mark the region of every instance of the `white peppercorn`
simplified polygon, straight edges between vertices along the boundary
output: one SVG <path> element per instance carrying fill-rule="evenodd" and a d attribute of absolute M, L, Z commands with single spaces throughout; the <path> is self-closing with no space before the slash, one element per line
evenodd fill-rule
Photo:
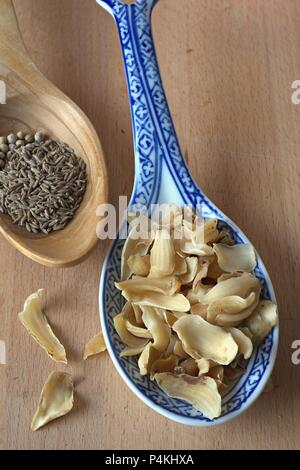
<path fill-rule="evenodd" d="M 18 140 L 23 140 L 25 136 L 24 132 L 20 131 L 17 133 L 17 136 Z"/>
<path fill-rule="evenodd" d="M 7 142 L 7 138 L 3 136 L 1 136 L 0 139 L 0 145 L 8 143 Z"/>
<path fill-rule="evenodd" d="M 17 136 L 14 134 L 10 134 L 9 136 L 8 134 L 7 140 L 8 144 L 15 144 L 17 140 Z"/>
<path fill-rule="evenodd" d="M 6 153 L 8 152 L 9 148 L 7 144 L 3 143 L 0 145 L 0 151 Z"/>
<path fill-rule="evenodd" d="M 23 140 L 17 140 L 16 145 L 17 148 L 25 145 L 25 141 Z"/>
<path fill-rule="evenodd" d="M 35 137 L 35 142 L 40 143 L 44 140 L 45 137 L 43 133 L 41 132 L 36 132 Z"/>
<path fill-rule="evenodd" d="M 34 138 L 32 134 L 27 134 L 25 137 L 25 139 L 26 143 L 30 143 L 34 142 Z"/>
<path fill-rule="evenodd" d="M 0 153 L 0 160 L 4 160 L 6 156 L 5 153 L 1 152 Z"/>

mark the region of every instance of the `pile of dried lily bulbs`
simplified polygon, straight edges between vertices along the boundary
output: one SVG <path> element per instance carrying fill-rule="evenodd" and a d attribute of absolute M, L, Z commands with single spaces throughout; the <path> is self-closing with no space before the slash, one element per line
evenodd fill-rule
<path fill-rule="evenodd" d="M 217 219 L 201 220 L 195 214 L 187 218 L 182 208 L 170 206 L 165 215 L 156 225 L 152 223 L 147 237 L 139 238 L 141 221 L 145 225 L 145 216 L 131 216 L 131 227 L 122 252 L 122 281 L 115 284 L 127 301 L 123 309 L 114 319 L 115 329 L 126 346 L 121 357 L 139 356 L 138 365 L 142 375 L 149 375 L 168 396 L 188 401 L 208 419 L 213 419 L 221 415 L 222 394 L 244 371 L 243 365 L 252 355 L 254 346 L 262 341 L 277 323 L 277 306 L 269 301 L 260 299 L 261 285 L 253 273 L 256 265 L 255 252 L 251 244 L 234 244 L 226 230 L 217 230 Z"/>

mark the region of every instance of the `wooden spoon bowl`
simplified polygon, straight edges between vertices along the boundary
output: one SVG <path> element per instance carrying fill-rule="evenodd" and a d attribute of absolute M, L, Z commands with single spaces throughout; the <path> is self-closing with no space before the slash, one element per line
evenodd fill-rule
<path fill-rule="evenodd" d="M 85 257 L 97 242 L 96 227 L 98 220 L 96 210 L 99 205 L 106 202 L 107 196 L 107 178 L 102 148 L 93 126 L 81 110 L 66 96 L 44 77 L 31 60 L 26 51 L 21 38 L 11 0 L 1 0 L 0 7 L 0 80 L 5 83 L 6 91 L 6 104 L 0 104 L 0 135 L 6 135 L 12 132 L 40 130 L 52 138 L 65 142 L 74 149 L 77 155 L 84 159 L 87 165 L 88 184 L 84 198 L 72 221 L 62 230 L 49 235 L 31 234 L 25 229 L 13 224 L 9 216 L 0 214 L 0 231 L 8 241 L 24 254 L 39 263 L 52 267 L 63 267 L 76 264 Z"/>

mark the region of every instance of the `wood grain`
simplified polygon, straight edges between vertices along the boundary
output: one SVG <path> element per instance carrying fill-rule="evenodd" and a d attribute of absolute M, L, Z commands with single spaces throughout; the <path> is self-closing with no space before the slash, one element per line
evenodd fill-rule
<path fill-rule="evenodd" d="M 281 318 L 281 338 L 278 358 L 273 378 L 274 390 L 263 395 L 241 418 L 224 426 L 211 429 L 196 429 L 175 424 L 156 414 L 135 398 L 120 378 L 106 355 L 82 363 L 81 358 L 84 343 L 99 329 L 97 297 L 100 269 L 107 246 L 102 243 L 82 265 L 66 270 L 51 270 L 34 264 L 17 252 L 4 240 L 0 239 L 1 273 L 1 310 L 0 339 L 6 340 L 8 365 L 0 367 L 2 418 L 2 447 L 24 449 L 135 449 L 214 449 L 299 448 L 300 422 L 299 368 L 291 363 L 291 342 L 300 338 L 299 301 L 299 283 L 300 241 L 298 233 L 300 187 L 299 183 L 300 107 L 291 103 L 291 83 L 300 77 L 300 3 L 296 0 L 213 0 L 161 0 L 154 12 L 154 30 L 163 77 L 182 147 L 196 180 L 211 199 L 247 233 L 263 257 L 274 282 L 278 298 Z M 98 133 L 106 155 L 110 185 L 110 201 L 116 203 L 119 194 L 130 194 L 133 177 L 132 139 L 125 82 L 116 32 L 112 19 L 91 0 L 14 0 L 26 46 L 42 72 L 77 103 L 91 119 Z M 43 382 L 55 366 L 28 336 L 16 319 L 25 296 L 40 287 L 46 287 L 48 315 L 67 346 L 71 360 L 68 368 L 74 375 L 77 386 L 77 404 L 73 413 L 35 434 L 29 431 L 30 422 Z"/>

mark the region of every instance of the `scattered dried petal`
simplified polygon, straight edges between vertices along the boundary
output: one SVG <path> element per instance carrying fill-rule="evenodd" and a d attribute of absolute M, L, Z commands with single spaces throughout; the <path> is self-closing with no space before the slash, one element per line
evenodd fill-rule
<path fill-rule="evenodd" d="M 67 363 L 66 353 L 65 349 L 53 332 L 44 313 L 43 314 L 42 307 L 41 296 L 44 291 L 39 289 L 37 292 L 31 295 L 26 299 L 23 310 L 19 315 L 20 320 L 29 333 L 35 340 L 47 353 L 54 361 L 58 362 Z"/>
<path fill-rule="evenodd" d="M 51 421 L 63 416 L 70 412 L 73 407 L 73 403 L 74 399 L 73 394 L 73 384 L 72 377 L 66 373 L 55 371 L 50 374 L 42 390 L 38 407 L 32 421 L 31 428 L 34 432 L 39 429 Z"/>
<path fill-rule="evenodd" d="M 86 344 L 84 354 L 84 359 L 85 361 L 88 357 L 96 355 L 106 351 L 106 346 L 103 335 L 102 330 L 99 334 L 94 337 Z"/>

